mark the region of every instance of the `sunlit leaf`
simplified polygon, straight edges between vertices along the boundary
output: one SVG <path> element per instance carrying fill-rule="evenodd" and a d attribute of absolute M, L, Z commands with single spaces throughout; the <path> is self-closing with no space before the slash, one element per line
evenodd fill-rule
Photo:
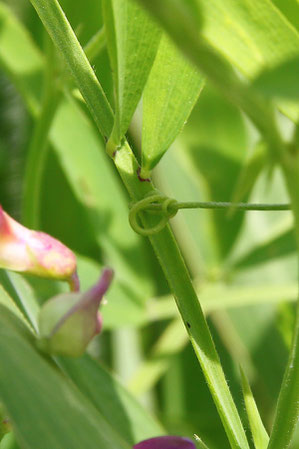
<path fill-rule="evenodd" d="M 262 422 L 260 415 L 253 396 L 249 383 L 246 376 L 244 372 L 241 367 L 241 373 L 242 387 L 246 409 L 250 425 L 251 432 L 252 434 L 256 449 L 266 449 L 269 441 L 269 437 Z"/>
<path fill-rule="evenodd" d="M 181 130 L 185 123 L 196 101 L 203 86 L 203 79 L 194 66 L 184 58 L 166 35 L 163 35 L 159 47 L 156 58 L 145 89 L 143 99 L 143 121 L 142 144 L 142 177 L 147 178 L 150 171 L 159 161 Z"/>
<path fill-rule="evenodd" d="M 115 105 L 115 121 L 111 138 L 114 144 L 119 144 L 121 138 L 126 132 L 128 128 L 133 114 L 139 101 L 156 53 L 160 37 L 160 30 L 144 10 L 132 0 L 104 0 L 103 5 L 104 5 L 105 27 L 107 35 L 107 43 L 113 72 L 115 81 L 115 92 L 116 96 Z"/>

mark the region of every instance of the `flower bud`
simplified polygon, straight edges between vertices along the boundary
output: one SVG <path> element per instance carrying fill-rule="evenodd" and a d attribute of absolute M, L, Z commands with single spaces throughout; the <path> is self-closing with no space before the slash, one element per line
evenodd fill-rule
<path fill-rule="evenodd" d="M 40 339 L 37 345 L 43 350 L 49 353 L 76 357 L 82 355 L 92 338 L 101 331 L 102 325 L 102 319 L 98 310 L 101 301 L 111 282 L 113 275 L 113 269 L 105 268 L 97 284 L 85 293 L 75 293 L 61 294 L 54 297 L 45 303 L 41 309 L 39 317 L 39 323 Z"/>
<path fill-rule="evenodd" d="M 176 436 L 161 436 L 159 437 L 151 438 L 143 441 L 133 446 L 134 449 L 196 449 L 195 445 L 190 439 L 182 437 Z"/>
<path fill-rule="evenodd" d="M 67 280 L 70 284 L 72 290 L 79 290 L 78 278 L 76 272 L 76 258 L 73 252 L 59 241 L 45 233 L 36 231 L 30 230 L 20 224 L 10 217 L 0 206 L 0 267 L 11 270 L 37 275 L 43 277 L 61 280 Z"/>

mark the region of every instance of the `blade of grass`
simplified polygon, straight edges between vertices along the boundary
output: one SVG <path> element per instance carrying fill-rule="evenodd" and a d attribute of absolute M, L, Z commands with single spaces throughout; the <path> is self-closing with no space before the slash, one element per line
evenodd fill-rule
<path fill-rule="evenodd" d="M 38 230 L 40 217 L 40 200 L 42 177 L 47 155 L 49 131 L 50 131 L 60 98 L 60 93 L 58 89 L 55 59 L 55 51 L 52 43 L 47 35 L 46 42 L 46 49 L 47 59 L 44 71 L 44 87 L 43 98 L 40 111 L 36 120 L 28 150 L 28 154 L 26 160 L 26 164 L 24 182 L 23 211 L 24 225 Z"/>
<path fill-rule="evenodd" d="M 263 424 L 251 390 L 248 380 L 242 368 L 240 367 L 241 378 L 242 384 L 242 388 L 244 399 L 246 409 L 253 438 L 256 449 L 266 449 L 269 441 L 269 437 L 267 432 Z"/>
<path fill-rule="evenodd" d="M 290 444 L 299 419 L 299 325 L 299 302 L 297 300 L 296 317 L 291 348 L 287 365 L 281 387 L 279 396 L 272 430 L 268 447 L 268 449 L 287 449 Z M 283 168 L 286 182 L 290 196 L 295 220 L 295 233 L 298 252 L 299 246 L 299 160 L 297 153 L 293 154 L 288 154 L 288 159 L 284 161 Z"/>
<path fill-rule="evenodd" d="M 236 449 L 245 449 L 249 447 L 243 427 L 237 410 L 225 379 L 224 373 L 207 324 L 203 314 L 183 259 L 169 227 L 150 239 L 162 266 L 166 277 L 174 293 L 181 314 L 198 358 L 200 362 L 232 447 Z M 32 3 L 70 70 L 102 134 L 107 138 L 107 131 L 111 130 L 113 123 L 113 118 L 110 107 L 81 47 L 76 38 L 57 0 L 31 0 Z M 138 165 L 128 144 L 125 142 L 117 151 L 114 160 L 121 177 L 133 200 L 140 200 L 144 195 L 152 190 L 151 183 L 141 183 L 137 175 Z M 145 225 L 152 225 L 152 216 L 143 220 Z M 103 121 L 101 119 L 107 114 Z"/>

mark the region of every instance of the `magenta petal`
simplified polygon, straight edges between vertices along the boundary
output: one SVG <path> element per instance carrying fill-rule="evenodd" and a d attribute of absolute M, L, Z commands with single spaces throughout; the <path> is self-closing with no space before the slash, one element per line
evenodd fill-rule
<path fill-rule="evenodd" d="M 134 449 L 196 449 L 195 445 L 190 439 L 182 437 L 176 436 L 160 436 L 162 437 L 157 437 L 145 440 L 135 445 L 134 444 Z"/>

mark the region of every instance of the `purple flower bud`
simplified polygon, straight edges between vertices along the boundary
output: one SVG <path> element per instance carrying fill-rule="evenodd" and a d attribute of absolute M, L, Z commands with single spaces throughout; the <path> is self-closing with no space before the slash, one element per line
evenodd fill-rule
<path fill-rule="evenodd" d="M 40 339 L 38 343 L 39 347 L 46 352 L 53 354 L 57 354 L 71 356 L 79 356 L 83 354 L 87 346 L 93 337 L 101 331 L 102 325 L 102 319 L 98 310 L 102 299 L 112 280 L 113 276 L 113 270 L 106 267 L 103 271 L 102 275 L 97 284 L 85 293 L 70 293 L 57 295 L 45 303 L 41 309 L 39 319 L 39 323 Z"/>
<path fill-rule="evenodd" d="M 151 438 L 143 441 L 135 445 L 134 444 L 134 449 L 196 449 L 195 444 L 189 439 L 184 437 L 174 436 L 161 436 L 159 437 Z"/>
<path fill-rule="evenodd" d="M 3 211 L 0 205 L 0 267 L 11 270 L 33 274 L 43 277 L 69 281 L 72 290 L 78 290 L 78 278 L 76 272 L 76 258 L 73 252 L 59 241 L 45 233 L 31 230 L 21 225 Z"/>

